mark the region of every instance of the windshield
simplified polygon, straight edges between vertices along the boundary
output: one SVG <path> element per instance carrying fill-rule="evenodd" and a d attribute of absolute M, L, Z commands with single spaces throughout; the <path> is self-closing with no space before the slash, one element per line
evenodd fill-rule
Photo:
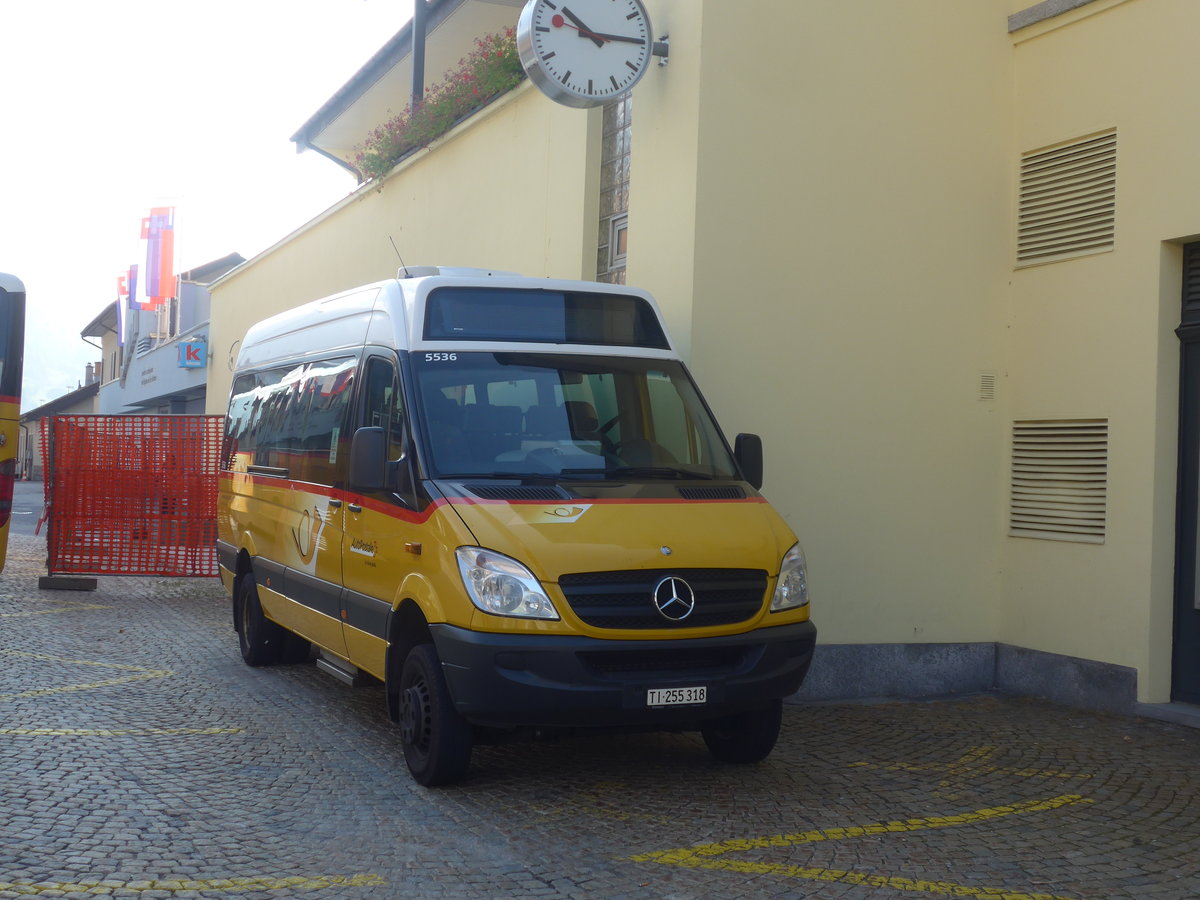
<path fill-rule="evenodd" d="M 675 361 L 528 353 L 457 352 L 412 354 L 416 391 L 425 426 L 426 460 L 433 477 L 620 478 L 737 478 L 737 470 L 725 443 L 683 366 Z"/>

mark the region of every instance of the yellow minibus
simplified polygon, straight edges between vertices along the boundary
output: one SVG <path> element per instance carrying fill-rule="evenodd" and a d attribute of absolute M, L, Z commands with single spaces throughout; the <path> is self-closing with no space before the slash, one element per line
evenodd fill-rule
<path fill-rule="evenodd" d="M 794 533 L 761 495 L 762 445 L 757 436 L 742 434 L 729 446 L 668 336 L 660 311 L 649 293 L 626 286 L 532 278 L 481 270 L 407 267 L 397 277 L 296 307 L 252 326 L 241 343 L 229 401 L 220 477 L 217 554 L 244 660 L 251 666 L 307 660 L 346 682 L 380 681 L 412 775 L 421 785 L 449 784 L 465 775 L 476 742 L 594 728 L 697 730 L 715 759 L 746 763 L 765 759 L 777 742 L 783 698 L 799 689 L 814 652 L 805 559 Z"/>

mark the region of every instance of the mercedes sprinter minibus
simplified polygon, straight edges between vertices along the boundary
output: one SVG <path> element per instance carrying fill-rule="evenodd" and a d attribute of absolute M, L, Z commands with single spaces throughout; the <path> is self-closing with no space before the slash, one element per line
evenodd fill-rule
<path fill-rule="evenodd" d="M 300 306 L 255 324 L 241 342 L 228 409 L 220 475 L 218 555 L 243 658 L 251 666 L 306 659 L 349 683 L 380 680 L 411 774 L 421 785 L 446 784 L 465 775 L 474 743 L 528 734 L 607 727 L 699 731 L 714 758 L 750 763 L 768 756 L 780 731 L 782 698 L 798 690 L 814 652 L 805 559 L 794 534 L 760 494 L 763 449 L 757 436 L 742 434 L 730 447 L 674 347 L 651 295 L 622 285 L 527 278 L 477 270 L 410 267 L 391 279 Z"/>

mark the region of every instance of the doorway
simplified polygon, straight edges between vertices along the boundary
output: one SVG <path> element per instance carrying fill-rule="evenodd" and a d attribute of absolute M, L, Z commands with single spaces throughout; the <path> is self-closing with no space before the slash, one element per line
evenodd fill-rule
<path fill-rule="evenodd" d="M 1197 570 L 1200 565 L 1200 407 L 1200 241 L 1184 245 L 1181 321 L 1177 334 L 1181 342 L 1179 436 L 1179 470 L 1177 511 L 1173 657 L 1172 662 L 1172 701 L 1200 704 L 1200 574 Z"/>

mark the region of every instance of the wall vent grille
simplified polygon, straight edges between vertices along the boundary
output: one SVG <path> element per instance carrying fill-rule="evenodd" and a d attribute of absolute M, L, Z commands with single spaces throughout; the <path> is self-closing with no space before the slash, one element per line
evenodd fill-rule
<path fill-rule="evenodd" d="M 1021 163 L 1017 250 L 1018 266 L 1032 265 L 1111 250 L 1114 246 L 1116 183 L 1116 130 L 1110 131 L 1065 145 L 1025 154 Z"/>
<path fill-rule="evenodd" d="M 1026 420 L 1013 423 L 1012 471 L 1009 532 L 1012 536 L 1103 544 L 1106 531 L 1108 419 L 1076 419 L 1071 420 Z"/>

